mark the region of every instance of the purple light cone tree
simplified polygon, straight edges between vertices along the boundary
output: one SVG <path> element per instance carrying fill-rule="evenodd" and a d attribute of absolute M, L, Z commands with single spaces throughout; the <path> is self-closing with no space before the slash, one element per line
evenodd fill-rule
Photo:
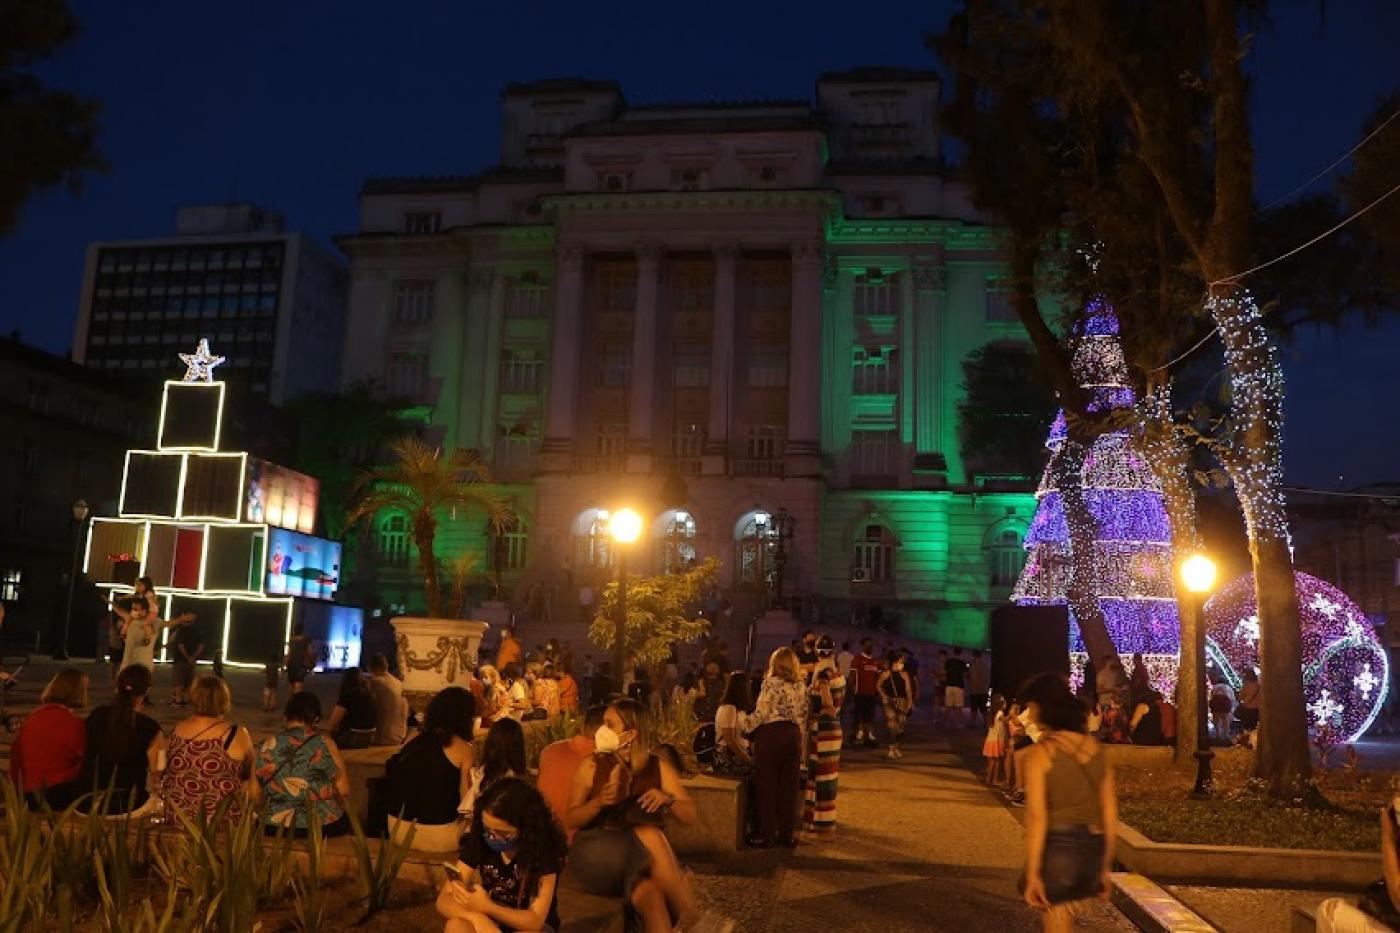
<path fill-rule="evenodd" d="M 1169 697 L 1174 686 L 1179 642 L 1179 622 L 1172 577 L 1171 531 L 1160 483 L 1126 429 L 1098 435 L 1087 455 L 1081 472 L 1083 493 L 1093 520 L 1093 591 L 1102 608 L 1110 637 L 1127 666 L 1132 654 L 1142 652 L 1155 687 Z M 1067 437 L 1064 411 L 1055 418 L 1046 444 L 1051 456 L 1037 493 L 1039 504 L 1025 540 L 1028 558 L 1011 597 L 1019 605 L 1066 605 L 1071 569 L 1070 533 L 1060 490 L 1055 482 L 1055 458 L 1061 455 Z M 1073 367 L 1081 386 L 1090 391 L 1092 412 L 1131 408 L 1135 402 L 1118 336 L 1120 327 L 1112 307 L 1102 298 L 1089 303 L 1073 332 Z M 1072 680 L 1077 685 L 1083 675 L 1086 652 L 1078 624 L 1071 609 L 1070 649 Z"/>

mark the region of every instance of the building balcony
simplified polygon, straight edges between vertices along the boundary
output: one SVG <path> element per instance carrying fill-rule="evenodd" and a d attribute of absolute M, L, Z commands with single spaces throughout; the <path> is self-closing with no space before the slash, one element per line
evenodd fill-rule
<path fill-rule="evenodd" d="M 608 455 L 581 455 L 575 456 L 573 464 L 573 472 L 587 474 L 620 474 L 624 472 L 627 458 L 622 454 L 610 454 Z"/>
<path fill-rule="evenodd" d="M 675 474 L 683 476 L 698 476 L 702 474 L 702 458 L 698 456 L 685 456 L 681 457 L 672 457 L 658 462 L 656 473 Z"/>
<path fill-rule="evenodd" d="M 763 458 L 759 459 L 737 459 L 732 462 L 732 474 L 738 476 L 755 476 L 780 477 L 784 475 L 784 460 L 780 458 Z"/>
<path fill-rule="evenodd" d="M 907 123 L 891 123 L 889 124 L 876 124 L 854 125 L 850 127 L 851 140 L 856 144 L 862 146 L 899 146 L 909 143 L 909 127 Z"/>

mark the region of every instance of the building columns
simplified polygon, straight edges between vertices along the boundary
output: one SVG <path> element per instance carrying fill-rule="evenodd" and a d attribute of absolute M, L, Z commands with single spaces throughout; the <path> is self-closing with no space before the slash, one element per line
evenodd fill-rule
<path fill-rule="evenodd" d="M 787 476 L 819 476 L 821 472 L 820 435 L 822 361 L 821 356 L 822 254 L 817 243 L 795 245 L 792 250 L 789 363 L 788 433 L 785 461 Z"/>
<path fill-rule="evenodd" d="M 575 435 L 579 379 L 578 375 L 584 291 L 585 250 L 573 245 L 560 248 L 559 254 L 551 350 L 547 426 L 541 454 L 541 469 L 547 472 L 565 472 L 572 468 Z"/>
<path fill-rule="evenodd" d="M 738 249 L 733 244 L 723 243 L 714 248 L 715 276 L 711 342 L 708 426 L 703 457 L 703 475 L 723 475 L 727 472 L 730 449 L 729 429 L 732 416 L 736 287 Z"/>
<path fill-rule="evenodd" d="M 471 446 L 471 442 L 462 436 L 459 403 L 467 313 L 463 271 L 456 267 L 440 270 L 435 274 L 429 350 L 429 374 L 434 388 L 433 405 L 433 424 L 443 431 L 442 447 L 449 452 L 460 446 Z"/>
<path fill-rule="evenodd" d="M 636 248 L 637 277 L 633 332 L 633 340 L 626 469 L 628 473 L 649 474 L 652 470 L 655 396 L 656 392 L 656 349 L 660 251 L 655 245 L 645 244 Z"/>
<path fill-rule="evenodd" d="M 945 417 L 942 366 L 944 336 L 941 325 L 941 308 L 944 285 L 944 272 L 940 256 L 916 258 L 912 266 L 913 332 L 906 341 L 914 371 L 914 437 L 915 447 L 914 482 L 916 486 L 941 485 L 946 481 L 946 457 L 944 449 L 944 435 L 949 418 Z"/>
<path fill-rule="evenodd" d="M 469 306 L 468 350 L 465 357 L 476 372 L 482 373 L 479 385 L 470 385 L 471 380 L 463 380 L 463 418 L 476 418 L 475 443 L 469 445 L 479 450 L 483 456 L 489 457 L 497 435 L 498 372 L 500 357 L 504 279 L 496 270 L 485 268 L 470 271 L 468 278 Z"/>

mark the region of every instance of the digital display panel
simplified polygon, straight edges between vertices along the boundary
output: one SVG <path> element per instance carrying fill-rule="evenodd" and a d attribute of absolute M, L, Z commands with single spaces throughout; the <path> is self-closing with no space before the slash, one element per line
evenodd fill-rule
<path fill-rule="evenodd" d="M 245 521 L 263 523 L 308 534 L 314 531 L 319 494 L 319 481 L 309 476 L 256 458 L 250 458 L 248 462 L 248 478 L 245 497 Z"/>
<path fill-rule="evenodd" d="M 270 596 L 291 596 L 330 600 L 334 599 L 339 583 L 341 556 L 340 543 L 276 527 L 269 529 L 267 552 L 266 594 Z"/>

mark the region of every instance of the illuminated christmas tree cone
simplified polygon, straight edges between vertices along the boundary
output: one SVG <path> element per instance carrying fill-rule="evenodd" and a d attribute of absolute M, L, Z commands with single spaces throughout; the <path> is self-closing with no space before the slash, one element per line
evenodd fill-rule
<path fill-rule="evenodd" d="M 1094 440 L 1082 470 L 1084 496 L 1093 519 L 1095 593 L 1103 610 L 1110 637 L 1129 670 L 1133 653 L 1142 653 L 1154 687 L 1170 698 L 1174 689 L 1179 641 L 1179 621 L 1172 577 L 1171 532 L 1160 484 L 1149 464 L 1125 430 L 1104 433 Z M 1055 458 L 1061 456 L 1067 432 L 1063 410 L 1052 425 L 1046 445 L 1051 455 L 1037 493 L 1039 504 L 1024 543 L 1029 556 L 1011 597 L 1019 605 L 1065 605 L 1070 573 L 1070 536 L 1061 494 L 1055 481 Z M 1072 367 L 1080 385 L 1092 394 L 1091 411 L 1131 408 L 1136 401 L 1119 341 L 1119 325 L 1112 306 L 1101 298 L 1090 302 L 1073 332 Z M 1081 682 L 1087 657 L 1077 621 L 1070 610 L 1071 679 L 1076 689 Z"/>

